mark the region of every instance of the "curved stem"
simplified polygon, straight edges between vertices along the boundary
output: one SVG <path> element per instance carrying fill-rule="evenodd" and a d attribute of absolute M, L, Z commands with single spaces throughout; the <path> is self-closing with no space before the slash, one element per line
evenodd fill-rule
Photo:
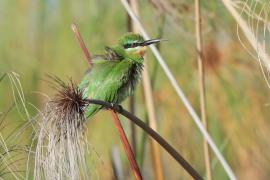
<path fill-rule="evenodd" d="M 103 106 L 104 107 L 115 111 L 124 116 L 140 127 L 146 132 L 164 148 L 180 165 L 195 179 L 201 180 L 203 179 L 195 169 L 178 153 L 170 144 L 155 131 L 142 121 L 138 118 L 124 109 L 119 105 L 117 105 L 107 102 L 99 100 L 88 99 L 88 103 L 90 104 L 94 104 Z"/>

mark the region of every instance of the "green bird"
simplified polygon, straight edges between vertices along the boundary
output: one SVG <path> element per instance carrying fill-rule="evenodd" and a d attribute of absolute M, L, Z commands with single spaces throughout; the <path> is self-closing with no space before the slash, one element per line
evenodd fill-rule
<path fill-rule="evenodd" d="M 132 33 L 128 33 L 121 38 L 116 46 L 110 47 L 105 47 L 105 54 L 101 55 L 93 56 L 92 63 L 93 61 L 93 66 L 90 71 L 86 73 L 79 85 L 79 89 L 83 90 L 83 94 L 84 98 L 87 98 L 101 100 L 116 104 L 120 103 L 133 93 L 137 84 L 141 77 L 141 73 L 143 68 L 144 57 L 146 46 L 151 44 L 158 43 L 162 40 L 160 39 L 144 40 L 141 35 Z M 102 106 L 90 104 L 85 110 L 85 116 L 88 118 L 92 116 L 100 110 Z"/>

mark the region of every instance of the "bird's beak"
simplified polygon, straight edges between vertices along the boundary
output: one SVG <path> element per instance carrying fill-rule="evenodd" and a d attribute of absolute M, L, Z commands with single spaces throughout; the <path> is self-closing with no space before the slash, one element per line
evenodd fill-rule
<path fill-rule="evenodd" d="M 165 39 L 150 39 L 152 40 L 147 40 L 141 43 L 143 44 L 140 45 L 145 46 L 149 46 L 149 45 L 158 43 L 162 41 L 168 41 Z"/>
<path fill-rule="evenodd" d="M 150 39 L 152 40 L 147 40 L 141 43 L 140 46 L 141 46 L 139 50 L 136 52 L 142 56 L 143 57 L 145 53 L 146 49 L 146 46 L 150 46 L 149 45 L 158 43 L 162 41 L 168 41 L 165 39 Z"/>

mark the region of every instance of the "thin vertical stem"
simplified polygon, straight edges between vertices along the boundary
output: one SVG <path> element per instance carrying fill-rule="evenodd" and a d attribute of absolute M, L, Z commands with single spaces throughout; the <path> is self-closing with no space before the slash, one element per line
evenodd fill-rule
<path fill-rule="evenodd" d="M 75 23 L 74 22 L 71 26 L 72 29 L 75 35 L 75 36 L 77 39 L 81 48 L 86 59 L 91 69 L 92 65 L 92 60 L 89 52 L 84 42 L 78 29 Z"/>
<path fill-rule="evenodd" d="M 131 131 L 131 141 L 132 147 L 134 154 L 135 158 L 136 157 L 137 147 L 137 143 L 136 126 L 132 123 L 130 123 Z M 130 95 L 129 102 L 129 108 L 131 113 L 134 114 L 135 114 L 135 95 L 134 93 L 131 97 Z"/>
<path fill-rule="evenodd" d="M 144 64 L 144 69 L 142 75 L 142 80 L 144 93 L 146 104 L 148 115 L 149 122 L 149 126 L 155 130 L 157 130 L 157 126 L 155 112 L 153 97 L 152 93 L 151 82 L 150 82 L 148 70 L 147 65 L 147 61 L 145 61 Z M 161 161 L 160 157 L 160 150 L 157 143 L 154 140 L 150 139 L 150 147 L 153 165 L 154 175 L 155 173 L 155 179 L 159 180 L 163 180 L 163 174 Z M 129 0 L 130 6 L 131 8 L 138 17 L 139 15 L 139 11 L 138 0 Z M 136 23 L 132 20 L 131 21 L 132 32 L 139 33 L 139 28 Z"/>
<path fill-rule="evenodd" d="M 136 15 L 139 16 L 139 11 L 138 0 L 129 0 L 129 3 L 131 8 Z M 135 33 L 139 33 L 140 32 L 138 27 L 136 23 L 130 18 L 130 15 L 129 17 L 128 15 L 129 19 L 130 30 Z"/>
<path fill-rule="evenodd" d="M 136 126 L 132 123 L 130 123 L 131 131 L 131 141 L 132 147 L 134 154 L 135 158 L 137 155 L 137 139 Z M 129 101 L 129 109 L 132 114 L 135 114 L 135 92 L 134 94 L 130 96 Z M 135 31 L 134 26 L 134 24 L 129 15 L 127 13 L 127 26 L 128 32 L 132 32 Z M 133 9 L 136 10 L 136 6 L 135 8 L 136 3 L 134 6 L 134 1 L 129 2 L 130 4 Z"/>
<path fill-rule="evenodd" d="M 156 131 L 157 131 L 157 127 L 155 111 L 153 97 L 152 90 L 149 77 L 147 66 L 147 64 L 145 61 L 144 65 L 144 69 L 142 75 L 143 79 L 142 77 L 144 92 L 144 93 L 147 109 L 148 112 L 149 126 Z M 150 139 L 150 143 L 151 153 L 153 164 L 154 166 L 155 176 L 157 180 L 162 180 L 163 178 L 163 173 L 161 161 L 160 150 L 157 143 L 152 139 Z"/>
<path fill-rule="evenodd" d="M 208 129 L 207 117 L 206 112 L 206 103 L 205 84 L 205 76 L 204 72 L 203 55 L 202 42 L 201 23 L 200 1 L 201 0 L 195 0 L 195 16 L 196 36 L 197 56 L 198 68 L 199 84 L 200 104 L 201 119 L 206 130 Z M 212 176 L 210 158 L 210 153 L 208 144 L 205 138 L 203 142 L 204 155 L 206 172 L 208 180 L 212 180 Z"/>
<path fill-rule="evenodd" d="M 111 162 L 113 170 L 114 176 L 115 179 L 118 180 L 124 180 L 124 175 L 122 166 L 121 161 L 121 160 L 118 148 L 116 147 L 112 147 L 111 152 Z"/>
<path fill-rule="evenodd" d="M 122 144 L 127 155 L 128 159 L 129 160 L 132 171 L 136 180 L 142 180 L 142 177 L 136 161 L 130 145 L 127 138 L 122 126 L 119 119 L 117 114 L 113 111 L 111 111 L 113 121 L 120 137 Z"/>

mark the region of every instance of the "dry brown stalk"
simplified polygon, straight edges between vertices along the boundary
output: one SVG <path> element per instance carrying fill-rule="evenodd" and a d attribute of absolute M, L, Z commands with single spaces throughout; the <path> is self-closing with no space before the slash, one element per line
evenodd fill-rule
<path fill-rule="evenodd" d="M 131 142 L 134 154 L 135 158 L 136 157 L 137 145 L 137 138 L 136 127 L 132 122 L 131 125 Z M 137 28 L 136 30 L 136 25 L 132 20 L 128 14 L 127 15 L 127 20 L 128 20 L 127 24 L 128 28 L 127 26 L 129 32 L 138 32 Z M 135 114 L 135 94 L 134 94 L 130 96 L 129 101 L 129 107 L 132 114 Z M 137 15 L 138 13 L 137 9 L 138 11 L 136 0 L 129 0 L 129 2 L 134 11 L 135 11 Z"/>
<path fill-rule="evenodd" d="M 157 127 L 155 111 L 153 98 L 152 89 L 150 83 L 150 81 L 147 67 L 147 63 L 145 61 L 144 66 L 144 70 L 142 73 L 142 79 L 144 91 L 144 95 L 146 103 L 148 113 L 149 125 L 150 127 L 156 131 L 157 131 Z M 163 178 L 163 173 L 161 161 L 160 150 L 157 143 L 153 140 L 151 138 L 150 142 L 151 154 L 154 167 L 155 175 L 155 176 L 157 180 L 162 180 Z"/>
<path fill-rule="evenodd" d="M 71 26 L 72 29 L 74 33 L 76 38 L 78 41 L 80 46 L 87 61 L 91 69 L 92 65 L 92 59 L 88 50 L 84 42 L 78 29 L 76 24 L 74 22 Z"/>
<path fill-rule="evenodd" d="M 144 64 L 144 69 L 142 75 L 142 79 L 144 94 L 148 115 L 149 122 L 149 126 L 155 130 L 157 131 L 157 127 L 154 104 L 152 92 L 147 65 L 147 61 L 145 61 Z M 159 180 L 163 180 L 163 173 L 161 161 L 160 156 L 161 158 L 160 151 L 158 145 L 155 141 L 151 139 L 150 142 L 150 149 L 152 158 L 154 174 L 155 174 L 155 179 Z M 132 9 L 137 16 L 139 16 L 139 8 L 138 1 L 136 0 L 129 0 L 130 5 Z M 139 33 L 139 29 L 137 25 L 134 21 L 130 21 L 132 31 L 136 33 Z"/>
<path fill-rule="evenodd" d="M 208 125 L 207 121 L 206 108 L 206 103 L 205 84 L 205 77 L 204 70 L 203 55 L 202 40 L 201 23 L 201 19 L 200 4 L 200 0 L 195 0 L 195 16 L 196 36 L 197 56 L 198 68 L 199 84 L 200 104 L 201 119 L 207 131 Z M 212 180 L 212 176 L 210 158 L 210 153 L 208 144 L 205 138 L 203 144 L 204 152 L 205 166 L 208 180 Z"/>

